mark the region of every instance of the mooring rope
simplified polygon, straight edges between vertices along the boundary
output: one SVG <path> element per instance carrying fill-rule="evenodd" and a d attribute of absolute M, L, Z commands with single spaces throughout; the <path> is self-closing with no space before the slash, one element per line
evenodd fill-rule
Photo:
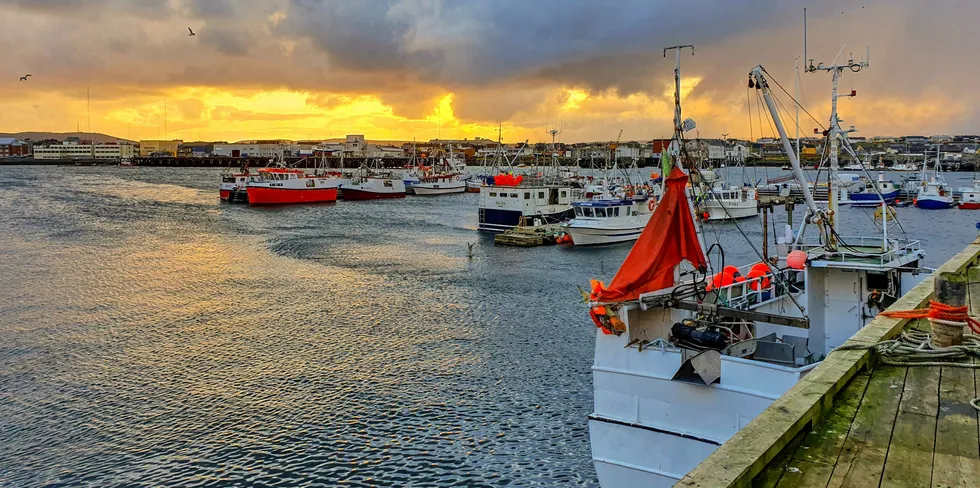
<path fill-rule="evenodd" d="M 831 352 L 853 350 L 871 350 L 875 352 L 883 364 L 891 366 L 912 367 L 924 367 L 928 366 L 941 367 L 980 369 L 980 363 L 969 362 L 971 358 L 980 359 L 980 337 L 971 335 L 964 335 L 962 344 L 945 347 L 934 346 L 930 333 L 918 331 L 902 332 L 899 338 L 892 340 L 887 340 L 872 344 L 848 343 L 836 348 Z M 970 405 L 980 413 L 980 397 L 970 400 Z"/>
<path fill-rule="evenodd" d="M 929 308 L 923 309 L 891 311 L 885 311 L 880 314 L 887 317 L 916 319 L 927 318 L 930 322 L 953 326 L 964 326 L 968 325 L 975 333 L 980 334 L 980 321 L 968 316 L 968 306 L 953 306 L 942 303 L 935 300 L 930 300 Z"/>

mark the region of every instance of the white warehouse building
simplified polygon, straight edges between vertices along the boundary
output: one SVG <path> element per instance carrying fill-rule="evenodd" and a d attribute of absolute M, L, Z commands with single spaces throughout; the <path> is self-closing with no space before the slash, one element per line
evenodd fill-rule
<path fill-rule="evenodd" d="M 133 158 L 136 153 L 135 145 L 122 143 L 90 144 L 82 144 L 66 141 L 59 145 L 47 145 L 34 148 L 34 160 L 82 159 L 96 159 L 115 160 Z"/>

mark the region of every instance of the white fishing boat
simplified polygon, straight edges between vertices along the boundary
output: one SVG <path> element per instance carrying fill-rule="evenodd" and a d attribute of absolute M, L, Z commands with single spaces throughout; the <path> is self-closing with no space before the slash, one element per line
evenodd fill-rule
<path fill-rule="evenodd" d="M 960 188 L 961 195 L 958 208 L 966 210 L 975 210 L 980 209 L 980 180 L 974 178 L 972 187 Z"/>
<path fill-rule="evenodd" d="M 932 176 L 926 178 L 926 165 L 923 164 L 919 187 L 915 199 L 914 204 L 917 208 L 934 210 L 952 208 L 954 204 L 953 196 L 946 183 L 942 175 L 942 165 L 939 157 L 940 151 L 937 144 L 937 156 Z"/>
<path fill-rule="evenodd" d="M 459 174 L 434 174 L 436 175 L 422 176 L 417 184 L 413 185 L 414 194 L 420 196 L 426 196 L 459 193 L 465 192 L 467 183 L 463 180 Z"/>
<path fill-rule="evenodd" d="M 754 187 L 748 186 L 737 187 L 716 182 L 714 186 L 700 192 L 695 201 L 700 218 L 711 221 L 718 221 L 754 217 L 758 215 L 758 204 L 757 191 Z"/>
<path fill-rule="evenodd" d="M 656 200 L 648 198 L 637 199 L 629 198 L 598 199 L 573 202 L 574 218 L 561 226 L 571 237 L 576 246 L 608 244 L 635 241 L 646 226 L 655 207 Z"/>
<path fill-rule="evenodd" d="M 850 61 L 841 65 L 811 67 L 811 71 L 824 70 L 833 73 L 833 93 L 829 135 L 828 207 L 817 207 L 781 120 L 763 68 L 759 65 L 750 72 L 751 87 L 761 91 L 807 205 L 807 217 L 801 230 L 777 238 L 777 253 L 753 264 L 715 270 L 703 251 L 705 238 L 691 212 L 684 188 L 688 176 L 676 167 L 667 178 L 666 191 L 648 225 L 608 288 L 596 282 L 590 300 L 590 314 L 597 327 L 593 375 L 595 410 L 588 418 L 593 459 L 600 484 L 605 488 L 671 486 L 816 367 L 833 348 L 840 345 L 923 277 L 913 277 L 923 256 L 915 241 L 900 240 L 888 235 L 886 222 L 879 237 L 843 237 L 836 229 L 837 200 L 834 183 L 842 132 L 836 110 L 838 78 L 844 70 L 858 72 L 868 63 Z M 675 112 L 675 139 L 681 141 L 679 106 Z M 805 226 L 812 222 L 820 235 L 807 239 Z"/>
<path fill-rule="evenodd" d="M 400 198 L 406 198 L 406 189 L 403 179 L 381 169 L 380 162 L 376 161 L 374 170 L 363 165 L 354 176 L 340 187 L 342 198 L 346 200 L 370 200 Z"/>

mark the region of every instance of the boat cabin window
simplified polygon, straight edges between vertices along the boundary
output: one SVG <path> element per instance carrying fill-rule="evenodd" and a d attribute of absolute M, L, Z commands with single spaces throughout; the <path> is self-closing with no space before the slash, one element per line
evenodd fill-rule
<path fill-rule="evenodd" d="M 595 212 L 596 217 L 606 217 L 606 214 L 605 209 L 601 208 L 597 208 L 596 207 Z"/>
<path fill-rule="evenodd" d="M 530 199 L 531 193 L 529 192 L 525 192 L 524 194 L 524 198 L 525 200 Z"/>
<path fill-rule="evenodd" d="M 541 191 L 539 191 L 538 194 L 538 198 L 540 199 L 544 199 L 545 197 L 545 192 Z"/>
<path fill-rule="evenodd" d="M 384 180 L 384 186 L 387 187 L 393 187 L 393 184 L 391 180 Z"/>
<path fill-rule="evenodd" d="M 626 216 L 630 216 L 631 214 L 631 209 L 630 207 L 626 207 L 625 214 Z"/>
<path fill-rule="evenodd" d="M 574 210 L 576 216 L 578 217 L 582 217 L 583 215 L 583 213 L 582 208 L 578 207 L 575 207 Z"/>
<path fill-rule="evenodd" d="M 233 183 L 236 181 L 235 177 L 231 176 L 227 176 L 222 178 L 222 182 L 227 183 Z"/>
<path fill-rule="evenodd" d="M 585 218 L 586 217 L 591 217 L 595 216 L 593 214 L 592 208 L 586 207 L 583 210 Z"/>
<path fill-rule="evenodd" d="M 567 196 L 567 191 L 563 190 L 560 193 L 561 197 L 563 198 Z M 543 197 L 543 194 L 542 195 Z"/>
<path fill-rule="evenodd" d="M 613 214 L 609 216 L 613 216 L 613 215 L 618 217 L 619 215 L 619 207 L 614 207 L 616 208 L 610 209 Z"/>
<path fill-rule="evenodd" d="M 512 198 L 517 198 L 520 196 L 516 193 L 511 193 L 510 196 Z"/>
<path fill-rule="evenodd" d="M 867 282 L 867 291 L 878 290 L 889 290 L 889 275 L 886 273 L 874 273 L 870 272 L 866 274 Z"/>

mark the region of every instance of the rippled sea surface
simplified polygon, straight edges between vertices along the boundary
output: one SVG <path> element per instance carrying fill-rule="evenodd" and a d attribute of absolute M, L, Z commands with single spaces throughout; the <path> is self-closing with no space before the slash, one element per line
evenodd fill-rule
<path fill-rule="evenodd" d="M 81 167 L 0 167 L 0 484 L 10 486 L 65 485 L 480 486 L 595 486 L 586 419 L 592 408 L 591 372 L 594 336 L 577 288 L 595 277 L 609 279 L 630 249 L 628 245 L 589 249 L 558 247 L 525 249 L 494 247 L 490 237 L 476 233 L 476 196 L 471 194 L 394 201 L 263 208 L 218 203 L 216 169 Z M 908 235 L 924 239 L 929 265 L 939 265 L 975 237 L 980 212 L 898 210 Z M 736 226 L 722 223 L 706 231 L 709 241 L 725 240 L 728 260 L 745 263 L 755 255 L 738 235 L 761 236 L 760 222 L 751 219 Z M 844 222 L 869 222 L 864 211 L 844 210 Z M 970 175 L 949 178 L 965 186 Z M 474 243 L 474 258 L 467 258 L 467 243 Z"/>

